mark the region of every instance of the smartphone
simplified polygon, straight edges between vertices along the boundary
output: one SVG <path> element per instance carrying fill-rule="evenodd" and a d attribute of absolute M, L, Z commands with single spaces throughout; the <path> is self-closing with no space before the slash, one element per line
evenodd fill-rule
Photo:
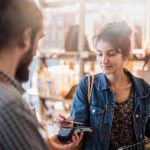
<path fill-rule="evenodd" d="M 89 133 L 93 131 L 90 127 L 75 127 L 71 128 L 60 128 L 60 129 L 58 133 L 58 139 L 63 142 L 65 142 L 70 141 L 74 133 L 77 133 L 78 134 L 82 132 L 85 133 Z"/>

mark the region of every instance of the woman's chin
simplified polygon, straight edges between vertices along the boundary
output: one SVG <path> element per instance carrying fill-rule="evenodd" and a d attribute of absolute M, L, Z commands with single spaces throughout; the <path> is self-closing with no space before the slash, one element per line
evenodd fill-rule
<path fill-rule="evenodd" d="M 107 75 L 112 74 L 113 70 L 112 72 L 112 69 L 102 69 L 102 72 Z"/>
<path fill-rule="evenodd" d="M 107 72 L 109 71 L 105 72 L 102 72 L 106 75 L 109 75 L 113 73 L 111 72 Z"/>

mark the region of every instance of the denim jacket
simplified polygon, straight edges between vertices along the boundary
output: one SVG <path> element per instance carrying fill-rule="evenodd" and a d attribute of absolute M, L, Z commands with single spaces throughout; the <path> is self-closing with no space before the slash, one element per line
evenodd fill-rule
<path fill-rule="evenodd" d="M 71 112 L 71 116 L 75 119 L 73 120 L 84 123 L 86 126 L 90 126 L 93 130 L 93 132 L 89 134 L 85 134 L 85 140 L 84 149 L 87 150 L 108 150 L 110 141 L 111 131 L 112 124 L 115 104 L 115 95 L 110 89 L 108 85 L 107 79 L 105 74 L 101 73 L 96 75 L 95 76 L 91 97 L 90 104 L 88 104 L 87 96 L 88 94 L 88 85 L 87 77 L 83 77 L 80 82 L 77 89 L 75 94 Z M 127 71 L 128 74 L 133 84 L 133 121 L 134 131 L 135 137 L 137 142 L 140 142 L 145 136 L 150 137 L 150 87 L 143 79 L 135 77 L 131 73 Z M 143 150 L 146 148 L 142 147 L 138 147 L 138 150 Z M 120 131 L 121 133 L 121 128 Z"/>

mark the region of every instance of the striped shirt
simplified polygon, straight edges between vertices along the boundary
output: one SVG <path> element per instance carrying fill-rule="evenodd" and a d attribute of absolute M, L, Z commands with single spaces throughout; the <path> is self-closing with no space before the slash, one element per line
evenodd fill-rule
<path fill-rule="evenodd" d="M 33 115 L 25 101 L 23 99 L 21 95 L 23 91 L 23 90 L 20 85 L 6 74 L 1 71 L 0 72 L 0 150 L 48 150 L 48 147 L 43 139 L 39 133 L 36 119 Z"/>

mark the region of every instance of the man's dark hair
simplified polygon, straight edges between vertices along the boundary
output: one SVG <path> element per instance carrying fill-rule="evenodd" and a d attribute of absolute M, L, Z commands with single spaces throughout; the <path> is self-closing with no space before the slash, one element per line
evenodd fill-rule
<path fill-rule="evenodd" d="M 0 49 L 1 49 L 11 44 L 15 39 L 19 44 L 22 36 L 22 35 L 26 28 L 30 27 L 32 29 L 31 42 L 34 41 L 34 37 L 41 27 L 42 15 L 40 11 L 37 7 L 33 1 L 29 0 L 0 0 Z"/>
<path fill-rule="evenodd" d="M 113 22 L 108 24 L 101 30 L 97 36 L 95 36 L 95 43 L 96 45 L 98 41 L 101 40 L 105 41 L 112 44 L 118 52 L 122 53 L 124 57 L 125 56 L 128 56 L 130 53 L 130 42 L 129 35 L 131 34 L 131 30 L 127 23 L 124 21 L 121 21 L 117 22 Z"/>

